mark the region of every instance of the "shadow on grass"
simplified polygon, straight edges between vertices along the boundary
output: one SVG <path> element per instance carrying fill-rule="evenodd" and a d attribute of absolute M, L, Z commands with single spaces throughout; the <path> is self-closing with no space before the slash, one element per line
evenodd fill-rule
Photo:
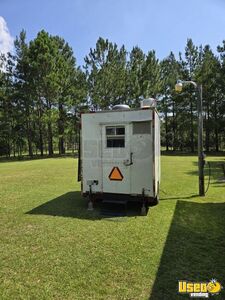
<path fill-rule="evenodd" d="M 173 218 L 161 258 L 160 264 L 151 294 L 148 300 L 190 299 L 189 295 L 179 295 L 177 291 L 178 287 L 178 280 L 197 281 L 208 281 L 215 277 L 225 288 L 225 238 L 224 232 L 225 226 L 225 203 L 209 203 L 203 204 L 185 201 L 177 201 Z M 218 295 L 214 299 L 225 299 L 225 289 Z"/>
<path fill-rule="evenodd" d="M 30 161 L 35 160 L 40 160 L 52 158 L 64 158 L 69 157 L 76 158 L 78 157 L 78 153 L 76 152 L 72 153 L 60 154 L 55 154 L 51 156 L 45 154 L 42 156 L 38 154 L 39 155 L 33 155 L 35 156 L 31 157 L 28 155 L 19 156 L 15 157 L 0 157 L 0 163 L 18 162 Z"/>
<path fill-rule="evenodd" d="M 193 156 L 197 157 L 198 155 L 197 150 L 196 152 L 184 151 L 175 151 L 171 150 L 165 151 L 167 150 L 161 150 L 161 155 L 166 156 Z M 224 156 L 225 154 L 225 152 L 224 151 L 214 152 L 216 151 L 212 151 L 210 152 L 206 152 L 204 153 L 208 156 L 206 157 L 215 156 Z"/>
<path fill-rule="evenodd" d="M 160 201 L 163 200 L 177 200 L 188 199 L 192 199 L 200 196 L 196 194 L 192 195 L 186 196 L 173 197 L 169 197 L 165 196 L 164 197 L 160 197 Z"/>
<path fill-rule="evenodd" d="M 83 199 L 80 192 L 69 192 L 64 194 L 41 205 L 25 213 L 27 214 L 56 216 L 76 218 L 80 219 L 97 220 L 104 218 L 109 218 L 121 216 L 123 217 L 126 216 L 131 217 L 140 215 L 140 206 L 134 203 L 129 204 L 126 210 L 118 204 L 113 204 L 110 209 L 116 214 L 114 215 L 102 215 L 101 210 L 102 206 L 100 201 L 95 202 L 94 209 L 93 211 L 87 211 L 87 204 L 88 200 Z"/>

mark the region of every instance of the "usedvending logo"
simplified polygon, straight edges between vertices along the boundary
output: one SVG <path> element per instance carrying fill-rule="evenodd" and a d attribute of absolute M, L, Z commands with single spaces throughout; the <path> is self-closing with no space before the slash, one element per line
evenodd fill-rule
<path fill-rule="evenodd" d="M 178 292 L 181 294 L 190 294 L 188 295 L 192 298 L 197 298 L 195 297 L 202 298 L 209 298 L 210 295 L 218 295 L 223 287 L 222 286 L 216 279 L 213 279 L 208 282 L 197 282 L 183 281 L 178 281 Z"/>

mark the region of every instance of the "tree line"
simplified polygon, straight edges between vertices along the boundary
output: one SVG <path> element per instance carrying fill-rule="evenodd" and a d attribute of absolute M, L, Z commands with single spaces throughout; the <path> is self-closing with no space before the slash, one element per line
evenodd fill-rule
<path fill-rule="evenodd" d="M 161 131 L 161 142 L 166 150 L 196 151 L 197 139 L 197 96 L 193 86 L 187 86 L 181 94 L 175 92 L 174 87 L 177 80 L 193 80 L 203 85 L 204 141 L 206 151 L 220 151 L 225 149 L 225 40 L 217 49 L 217 53 L 213 52 L 209 45 L 203 46 L 195 46 L 192 40 L 188 39 L 184 50 L 184 54 L 180 53 L 178 60 L 172 52 L 161 61 L 157 58 L 154 49 L 145 54 L 140 47 L 136 46 L 128 53 L 124 45 L 120 47 L 107 39 L 99 38 L 95 46 L 85 57 L 83 67 L 77 66 L 72 49 L 64 39 L 58 36 L 53 36 L 42 29 L 33 40 L 27 43 L 25 31 L 21 31 L 20 35 L 15 39 L 15 52 L 0 56 L 0 156 L 20 156 L 27 152 L 30 156 L 47 154 L 51 156 L 56 152 L 63 155 L 66 151 L 74 151 L 77 147 L 79 136 L 79 115 L 81 111 L 109 109 L 116 104 L 124 103 L 134 107 L 139 107 L 141 99 L 151 97 L 156 98 L 162 122 Z"/>

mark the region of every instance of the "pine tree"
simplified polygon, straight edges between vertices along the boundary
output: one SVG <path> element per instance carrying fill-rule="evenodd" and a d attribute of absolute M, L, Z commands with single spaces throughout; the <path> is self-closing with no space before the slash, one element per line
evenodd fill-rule
<path fill-rule="evenodd" d="M 116 104 L 122 103 L 127 101 L 126 92 L 126 51 L 123 45 L 119 50 L 117 45 L 112 43 L 108 41 L 108 39 L 99 38 L 96 44 L 95 49 L 91 49 L 89 54 L 85 58 L 85 67 L 87 79 L 88 84 L 89 96 L 91 103 L 92 109 L 104 109 Z"/>

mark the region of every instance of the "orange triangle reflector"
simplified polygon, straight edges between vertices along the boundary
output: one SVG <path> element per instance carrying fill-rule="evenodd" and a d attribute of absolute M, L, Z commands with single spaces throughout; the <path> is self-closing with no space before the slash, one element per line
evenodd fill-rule
<path fill-rule="evenodd" d="M 110 172 L 109 177 L 110 180 L 121 181 L 123 180 L 123 176 L 119 168 L 117 167 L 113 167 L 112 171 Z"/>

